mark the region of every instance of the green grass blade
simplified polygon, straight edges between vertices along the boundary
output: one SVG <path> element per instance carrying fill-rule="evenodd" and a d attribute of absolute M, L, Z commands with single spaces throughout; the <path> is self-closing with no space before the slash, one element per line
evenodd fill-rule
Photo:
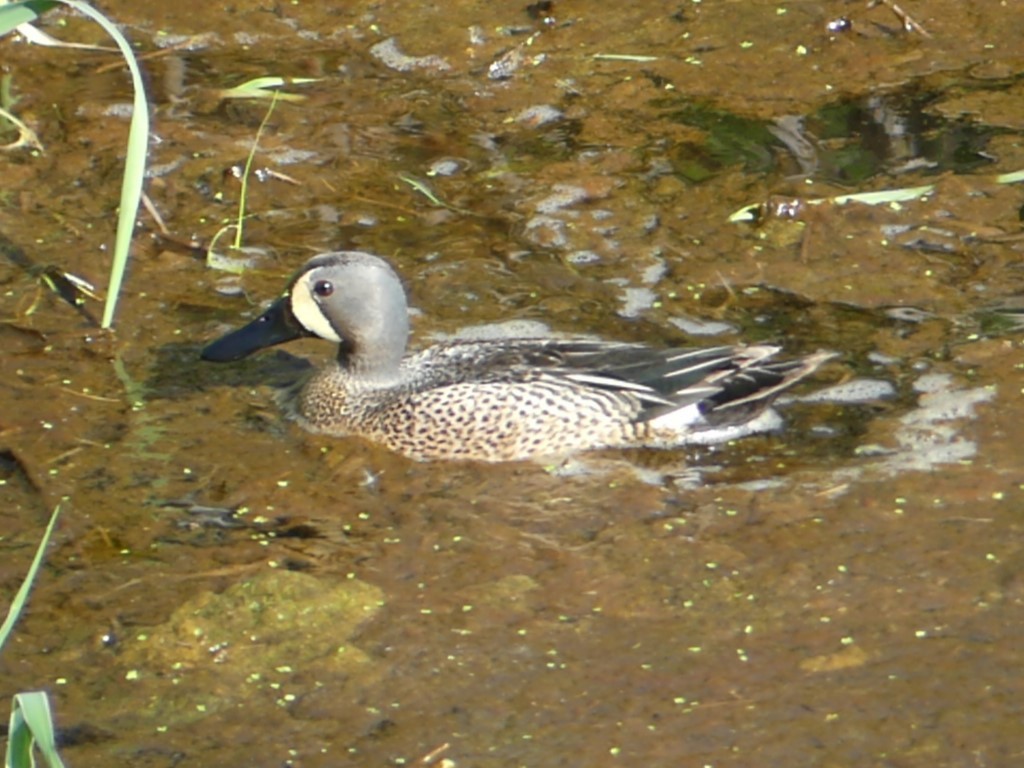
<path fill-rule="evenodd" d="M 22 24 L 29 23 L 35 20 L 44 12 L 57 5 L 53 0 L 28 0 L 24 2 L 18 2 L 6 4 L 0 4 L 0 36 L 7 34 Z"/>
<path fill-rule="evenodd" d="M 101 326 L 106 329 L 111 327 L 129 255 L 136 216 L 139 208 L 145 171 L 147 146 L 149 134 L 149 110 L 139 65 L 128 41 L 112 22 L 88 4 L 79 0 L 60 0 L 65 4 L 94 20 L 112 37 L 124 57 L 130 71 L 134 90 L 133 110 L 128 137 L 125 172 L 123 177 L 114 252 Z"/>
<path fill-rule="evenodd" d="M 59 0 L 59 2 L 72 8 L 96 22 L 111 36 L 124 58 L 130 71 L 134 91 L 133 112 L 130 124 L 126 155 L 126 165 L 123 177 L 113 258 L 101 326 L 106 329 L 111 327 L 129 255 L 136 217 L 141 199 L 149 134 L 149 110 L 139 65 L 128 41 L 113 22 L 83 0 Z M 24 0 L 18 3 L 0 4 L 0 34 L 10 31 L 21 24 L 35 20 L 41 13 L 57 5 L 53 0 Z"/>
<path fill-rule="evenodd" d="M 4 35 L 12 31 L 22 24 L 34 21 L 38 16 L 31 8 L 21 4 L 13 4 L 0 6 L 0 36 Z"/>
<path fill-rule="evenodd" d="M 5 620 L 0 628 L 0 649 L 1 651 L 23 609 L 28 597 L 43 559 L 45 551 L 60 514 L 60 503 L 55 508 L 38 547 L 34 558 L 23 582 L 12 602 Z"/>
<path fill-rule="evenodd" d="M 1010 184 L 1024 182 L 1024 170 L 1003 174 L 996 177 L 996 182 L 1000 184 Z"/>
<path fill-rule="evenodd" d="M 34 759 L 32 753 L 34 739 L 31 732 L 26 723 L 21 709 L 15 699 L 9 721 L 8 740 L 5 757 L 5 768 L 19 768 L 25 766 L 34 766 Z"/>
<path fill-rule="evenodd" d="M 288 85 L 298 85 L 319 82 L 322 78 L 285 78 L 273 76 L 266 76 L 247 81 L 233 88 L 221 90 L 220 97 L 226 99 L 267 99 L 272 98 L 283 101 L 301 102 L 307 99 L 305 95 L 288 93 L 278 90 Z"/>
<path fill-rule="evenodd" d="M 52 714 L 46 692 L 35 691 L 16 694 L 13 698 L 13 704 L 8 737 L 8 743 L 5 765 L 9 768 L 21 768 L 35 765 L 33 746 L 37 746 L 46 764 L 52 768 L 64 768 L 64 764 L 57 752 Z"/>
<path fill-rule="evenodd" d="M 242 247 L 244 221 L 246 217 L 245 210 L 247 202 L 248 183 L 252 164 L 262 135 L 278 100 L 278 91 L 273 91 L 272 99 L 265 115 L 258 129 L 246 161 L 241 181 L 241 189 L 234 247 L 236 250 Z"/>

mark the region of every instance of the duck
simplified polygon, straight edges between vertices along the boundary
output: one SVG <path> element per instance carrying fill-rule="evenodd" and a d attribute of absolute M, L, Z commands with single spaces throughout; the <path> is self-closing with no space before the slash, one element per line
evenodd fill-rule
<path fill-rule="evenodd" d="M 417 461 L 460 460 L 497 462 L 558 457 L 597 449 L 664 448 L 714 444 L 778 428 L 782 420 L 770 405 L 780 395 L 835 356 L 826 350 L 794 359 L 775 359 L 781 347 L 766 344 L 688 348 L 656 348 L 646 344 L 581 338 L 536 337 L 446 341 L 412 353 L 407 351 L 410 332 L 407 298 L 400 276 L 384 258 L 360 251 L 334 251 L 314 256 L 292 278 L 283 294 L 255 319 L 202 348 L 201 359 L 221 363 L 239 361 L 259 350 L 300 338 L 315 337 L 338 345 L 335 359 L 304 378 L 286 399 L 287 414 L 308 431 L 333 436 L 361 436 Z"/>

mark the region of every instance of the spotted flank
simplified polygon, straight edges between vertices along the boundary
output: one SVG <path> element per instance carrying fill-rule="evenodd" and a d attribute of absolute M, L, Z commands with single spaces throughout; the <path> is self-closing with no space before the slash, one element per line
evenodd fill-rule
<path fill-rule="evenodd" d="M 825 352 L 790 360 L 774 360 L 779 348 L 767 345 L 658 350 L 644 345 L 601 341 L 530 338 L 448 342 L 406 355 L 409 330 L 406 297 L 398 276 L 384 260 L 362 252 L 331 252 L 314 257 L 297 274 L 283 295 L 254 321 L 208 345 L 201 354 L 206 361 L 236 361 L 260 349 L 302 337 L 316 336 L 338 344 L 337 360 L 316 371 L 298 387 L 286 406 L 295 420 L 310 431 L 338 436 L 361 435 L 417 460 L 456 459 L 498 461 L 557 456 L 599 448 L 659 447 L 717 443 L 775 427 L 780 421 L 769 405 L 777 396 L 834 356 Z"/>

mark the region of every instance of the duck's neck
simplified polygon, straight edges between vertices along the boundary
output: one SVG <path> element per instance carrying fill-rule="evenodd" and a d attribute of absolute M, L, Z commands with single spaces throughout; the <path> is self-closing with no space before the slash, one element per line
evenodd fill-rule
<path fill-rule="evenodd" d="M 398 377 L 401 362 L 405 354 L 409 332 L 407 313 L 400 320 L 394 317 L 386 318 L 386 322 L 366 322 L 360 328 L 360 334 L 356 337 L 343 339 L 338 349 L 337 360 L 338 365 L 352 376 L 377 380 L 392 380 Z"/>

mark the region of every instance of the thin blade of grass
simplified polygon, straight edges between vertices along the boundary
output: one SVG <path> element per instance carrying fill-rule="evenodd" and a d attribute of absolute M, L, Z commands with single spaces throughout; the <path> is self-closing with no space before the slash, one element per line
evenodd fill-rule
<path fill-rule="evenodd" d="M 59 503 L 55 508 L 38 547 L 34 558 L 23 582 L 14 598 L 3 623 L 0 627 L 0 649 L 1 651 L 8 638 L 26 603 L 39 568 L 45 555 L 45 551 L 59 516 L 61 508 Z"/>
<path fill-rule="evenodd" d="M 0 116 L 14 125 L 19 130 L 19 136 L 17 140 L 11 143 L 4 145 L 0 145 L 0 150 L 7 151 L 12 151 L 21 147 L 27 146 L 42 152 L 44 149 L 36 133 L 18 118 L 4 108 L 0 107 Z"/>
<path fill-rule="evenodd" d="M 996 178 L 996 182 L 1000 184 L 1012 184 L 1024 181 L 1024 170 L 998 175 Z"/>
<path fill-rule="evenodd" d="M 29 43 L 45 47 L 110 52 L 117 52 L 116 48 L 79 43 L 62 41 L 44 32 L 31 24 L 23 24 L 18 27 L 18 31 Z"/>
<path fill-rule="evenodd" d="M 117 27 L 108 19 L 88 4 L 79 0 L 60 0 L 65 4 L 94 20 L 112 37 L 122 54 L 130 71 L 134 90 L 133 109 L 127 145 L 125 171 L 123 176 L 114 251 L 101 327 L 106 329 L 111 327 L 129 255 L 136 216 L 139 208 L 145 171 L 147 147 L 149 134 L 149 111 L 142 78 L 138 63 L 129 43 Z"/>
<path fill-rule="evenodd" d="M 52 714 L 46 692 L 34 691 L 14 694 L 9 729 L 7 753 L 5 757 L 5 765 L 14 768 L 35 765 L 33 746 L 38 746 L 43 759 L 50 768 L 64 768 L 64 764 L 57 752 Z"/>
<path fill-rule="evenodd" d="M 52 0 L 25 0 L 27 1 L 4 4 L 0 4 L 0 37 L 22 25 L 36 20 L 41 14 L 58 4 Z"/>
<path fill-rule="evenodd" d="M 229 89 L 224 89 L 219 92 L 221 98 L 228 99 L 268 99 L 272 98 L 276 100 L 298 102 L 306 100 L 305 95 L 287 93 L 279 90 L 288 85 L 299 85 L 318 82 L 320 78 L 286 78 L 274 76 L 267 76 L 253 79 Z"/>
<path fill-rule="evenodd" d="M 273 94 L 266 113 L 258 129 L 247 158 L 241 181 L 241 189 L 234 247 L 236 250 L 242 247 L 244 221 L 246 217 L 245 212 L 247 201 L 248 183 L 252 166 L 259 142 L 276 104 L 278 100 L 279 92 L 275 90 Z"/>
<path fill-rule="evenodd" d="M 145 172 L 147 147 L 149 134 L 149 112 L 143 81 L 137 60 L 127 40 L 114 23 L 89 4 L 80 0 L 59 0 L 59 2 L 70 7 L 99 24 L 113 39 L 125 60 L 130 72 L 133 85 L 133 109 L 127 145 L 125 171 L 123 175 L 113 258 L 101 326 L 106 329 L 111 327 L 127 265 L 136 217 L 140 203 Z M 23 0 L 22 2 L 0 5 L 0 35 L 35 19 L 42 13 L 59 4 L 53 0 Z"/>

